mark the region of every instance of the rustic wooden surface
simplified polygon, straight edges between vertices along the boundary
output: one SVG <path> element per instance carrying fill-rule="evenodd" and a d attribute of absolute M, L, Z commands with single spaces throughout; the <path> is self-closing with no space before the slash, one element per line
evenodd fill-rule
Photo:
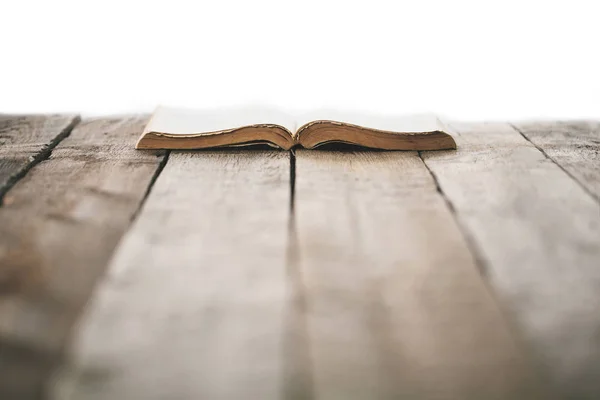
<path fill-rule="evenodd" d="M 144 118 L 102 119 L 83 122 L 42 161 L 28 172 L 5 196 L 0 212 L 0 364 L 4 367 L 0 379 L 0 398 L 25 398 L 40 390 L 41 379 L 60 353 L 73 322 L 87 299 L 97 277 L 103 270 L 121 236 L 127 228 L 164 156 L 132 150 L 131 144 L 148 118 Z M 53 135 L 40 135 L 52 143 L 56 129 L 54 123 L 49 125 Z M 28 129 L 32 125 L 19 119 L 15 129 Z M 21 136 L 16 133 L 14 137 L 16 142 Z M 30 142 L 29 135 L 23 135 L 24 139 Z M 14 363 L 19 368 L 10 368 Z"/>
<path fill-rule="evenodd" d="M 583 186 L 591 195 L 600 201 L 600 122 L 594 121 L 586 121 L 582 122 L 566 122 L 524 123 L 514 124 L 514 127 L 547 156 L 555 162 Z"/>
<path fill-rule="evenodd" d="M 23 177 L 31 167 L 47 157 L 54 146 L 70 133 L 74 126 L 79 120 L 78 116 L 44 115 L 28 116 L 0 115 L 0 205 L 4 195 L 16 181 Z"/>
<path fill-rule="evenodd" d="M 577 398 L 597 398 L 600 393 L 600 316 L 600 204 L 574 180 L 507 123 L 455 125 L 459 149 L 455 152 L 422 153 L 426 164 L 436 176 L 442 191 L 452 206 L 467 235 L 473 243 L 490 282 L 514 318 L 534 353 L 535 360 L 558 392 Z"/>
<path fill-rule="evenodd" d="M 312 362 L 315 397 L 329 399 L 406 398 L 432 398 L 479 399 L 535 398 L 535 384 L 527 362 L 476 268 L 474 260 L 449 209 L 436 189 L 435 182 L 416 152 L 323 152 L 298 150 L 296 161 L 295 217 L 296 221 L 299 275 L 307 298 L 306 322 Z"/>
<path fill-rule="evenodd" d="M 73 116 L 4 116 L 0 118 L 0 186 L 4 200 L 0 210 L 0 399 L 188 399 L 203 398 L 324 399 L 353 398 L 494 399 L 517 398 L 595 399 L 600 397 L 600 229 L 599 172 L 600 123 L 588 122 L 456 124 L 458 151 L 435 152 L 311 151 L 232 150 L 161 153 L 132 150 L 146 117 L 105 118 L 80 122 Z M 78 324 L 74 325 L 88 298 L 92 298 Z"/>
<path fill-rule="evenodd" d="M 288 297 L 285 264 L 287 249 L 288 212 L 290 206 L 289 153 L 281 151 L 253 152 L 241 151 L 191 152 L 173 152 L 135 224 L 123 241 L 110 267 L 109 272 L 86 316 L 70 370 L 57 386 L 62 398 L 79 399 L 242 399 L 275 399 L 283 389 L 284 313 Z"/>

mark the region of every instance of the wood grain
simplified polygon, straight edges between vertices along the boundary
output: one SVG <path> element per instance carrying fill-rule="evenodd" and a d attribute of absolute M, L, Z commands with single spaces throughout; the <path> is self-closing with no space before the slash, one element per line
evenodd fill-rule
<path fill-rule="evenodd" d="M 48 156 L 57 143 L 69 134 L 75 125 L 79 121 L 79 117 L 71 115 L 0 115 L 0 206 L 4 195 L 16 181 L 22 177 L 34 165 Z"/>
<path fill-rule="evenodd" d="M 453 206 L 457 216 L 479 254 L 492 285 L 514 316 L 529 345 L 533 348 L 538 363 L 549 377 L 552 390 L 562 398 L 591 399 L 600 398 L 600 311 L 600 206 L 582 187 L 508 124 L 455 124 L 458 152 L 423 152 L 422 156 L 437 178 L 441 189 Z"/>
<path fill-rule="evenodd" d="M 306 325 L 314 385 L 314 399 L 481 399 L 538 398 L 536 380 L 507 324 L 480 276 L 470 252 L 448 208 L 438 193 L 433 179 L 416 152 L 327 152 L 298 150 L 297 154 L 295 198 L 298 278 L 304 287 Z"/>
<path fill-rule="evenodd" d="M 600 121 L 576 121 L 562 122 L 554 121 L 552 122 L 535 122 L 514 124 L 516 129 L 582 185 L 596 200 L 600 201 Z"/>
<path fill-rule="evenodd" d="M 6 194 L 4 206 L 0 208 L 0 364 L 4 368 L 0 377 L 0 398 L 29 398 L 39 393 L 45 376 L 59 355 L 73 323 L 90 294 L 97 277 L 101 275 L 114 248 L 128 226 L 164 156 L 149 152 L 134 151 L 133 144 L 148 117 L 125 118 L 89 120 L 80 124 L 53 151 L 50 157 L 36 166 Z M 59 126 L 64 126 L 69 120 L 63 119 Z"/>
<path fill-rule="evenodd" d="M 57 399 L 277 399 L 284 389 L 284 342 L 286 305 L 289 297 L 286 270 L 288 220 L 290 203 L 289 152 L 225 150 L 193 153 L 173 152 L 133 227 L 127 234 L 111 264 L 109 272 L 81 323 L 81 329 L 72 348 L 70 365 L 65 368 L 55 387 Z"/>

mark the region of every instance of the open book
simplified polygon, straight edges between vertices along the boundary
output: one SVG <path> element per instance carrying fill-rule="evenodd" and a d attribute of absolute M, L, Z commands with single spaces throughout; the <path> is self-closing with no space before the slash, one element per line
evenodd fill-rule
<path fill-rule="evenodd" d="M 250 107 L 230 109 L 208 110 L 204 111 L 158 107 L 138 140 L 136 149 L 197 149 L 230 146 L 243 146 L 257 144 L 266 144 L 287 150 L 297 145 L 310 149 L 329 143 L 344 143 L 385 150 L 429 150 L 456 149 L 456 144 L 448 130 L 436 116 L 426 115 L 395 117 L 373 116 L 354 113 L 343 113 L 339 111 L 321 111 L 295 117 L 278 110 L 261 107 Z"/>

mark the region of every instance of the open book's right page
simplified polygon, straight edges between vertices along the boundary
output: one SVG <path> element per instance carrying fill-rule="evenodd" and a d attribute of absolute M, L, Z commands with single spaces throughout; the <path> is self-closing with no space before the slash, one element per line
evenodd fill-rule
<path fill-rule="evenodd" d="M 297 120 L 297 128 L 295 140 L 308 148 L 313 148 L 331 142 L 342 142 L 383 149 L 414 150 L 455 149 L 456 145 L 447 128 L 439 118 L 432 114 L 420 114 L 397 116 L 370 114 L 362 112 L 351 112 L 332 109 L 325 109 L 308 112 L 300 115 Z"/>

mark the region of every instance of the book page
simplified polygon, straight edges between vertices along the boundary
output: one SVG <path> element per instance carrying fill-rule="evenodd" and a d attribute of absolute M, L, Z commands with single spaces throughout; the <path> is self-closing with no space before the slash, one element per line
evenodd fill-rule
<path fill-rule="evenodd" d="M 431 114 L 397 115 L 382 115 L 331 109 L 324 109 L 307 112 L 301 115 L 297 119 L 297 127 L 299 128 L 307 123 L 318 120 L 328 120 L 357 125 L 361 127 L 384 131 L 413 133 L 414 132 L 430 132 L 440 130 L 444 130 L 444 126 L 440 120 L 435 115 Z"/>
<path fill-rule="evenodd" d="M 145 132 L 155 132 L 169 134 L 196 134 L 216 132 L 260 124 L 280 125 L 293 133 L 296 129 L 295 118 L 281 110 L 264 106 L 250 106 L 228 107 L 200 110 L 159 106 L 154 112 L 152 118 L 146 127 Z"/>

